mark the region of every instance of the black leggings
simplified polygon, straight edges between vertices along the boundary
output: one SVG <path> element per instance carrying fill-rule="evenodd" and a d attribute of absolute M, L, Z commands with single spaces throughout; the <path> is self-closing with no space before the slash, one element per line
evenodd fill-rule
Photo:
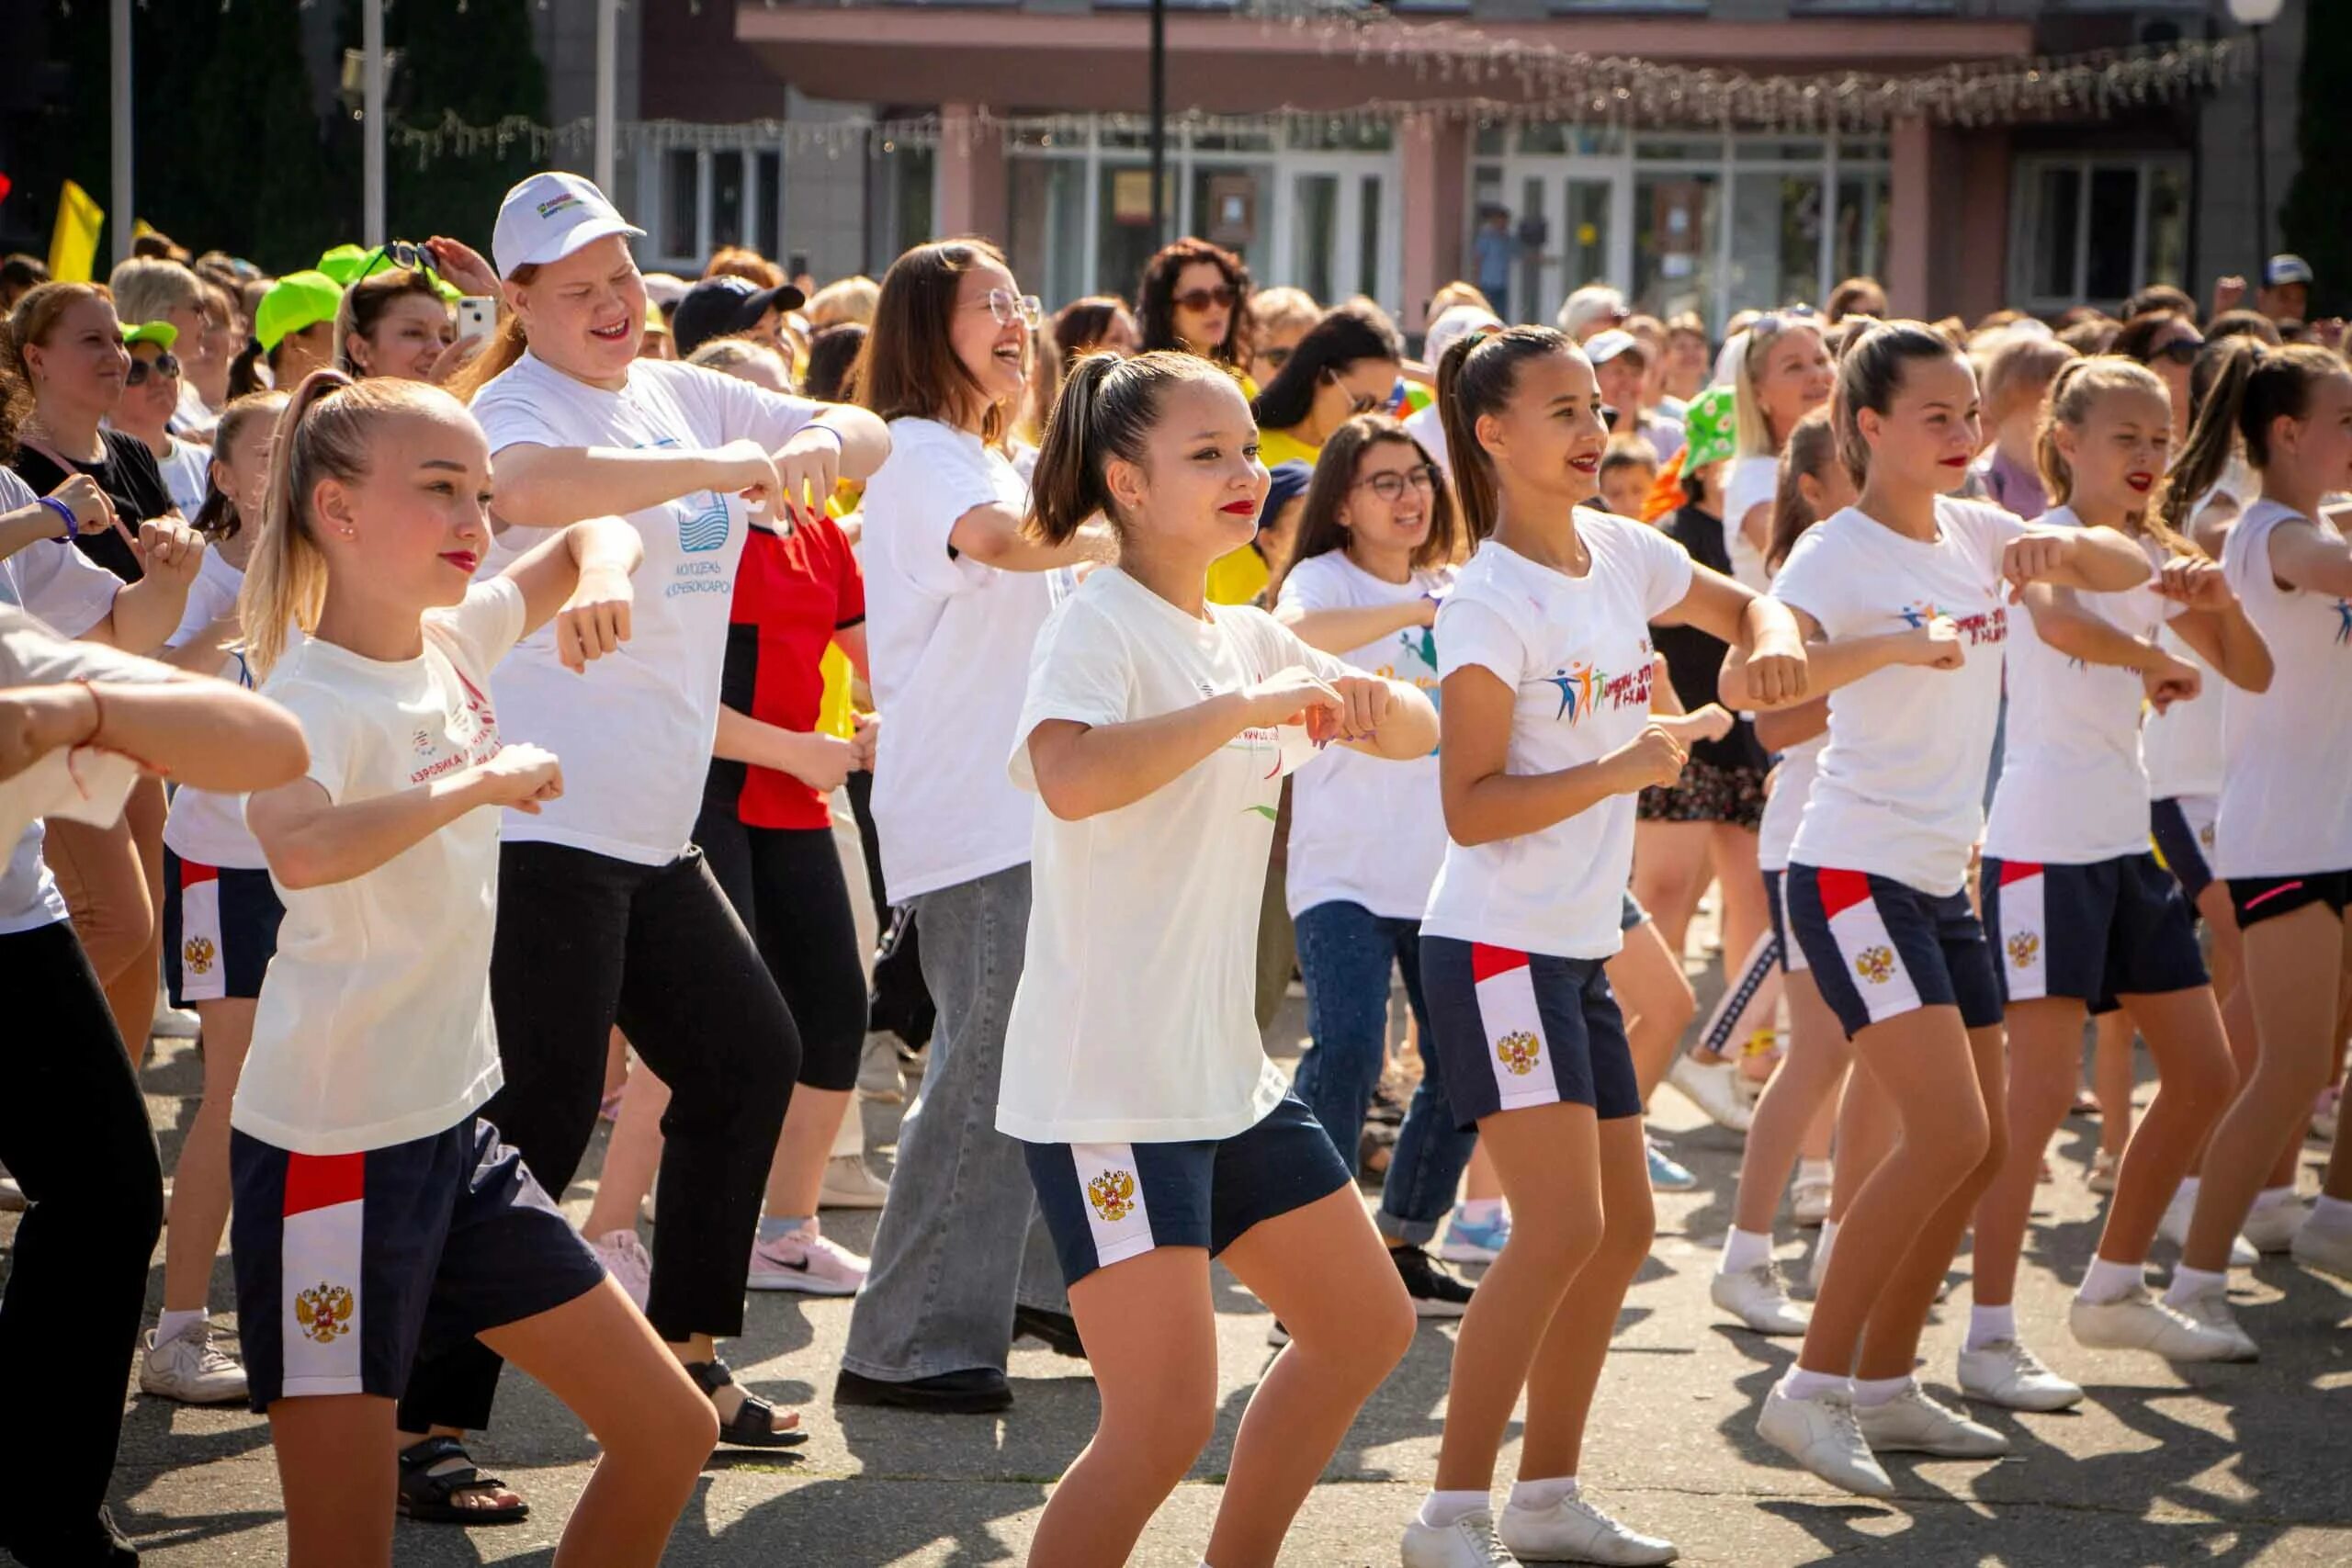
<path fill-rule="evenodd" d="M 0 1303 L 0 1382 L 8 1389 L 8 1418 L 0 1422 L 0 1549 L 13 1547 L 28 1561 L 74 1560 L 90 1551 L 117 1453 L 124 1409 L 123 1384 L 142 1315 L 149 1267 L 164 1214 L 157 1150 L 137 1077 L 92 968 L 70 924 L 62 921 L 0 938 L 0 989 L 14 1015 L 0 1037 L 0 1157 L 31 1202 L 15 1235 L 13 1266 Z"/>
<path fill-rule="evenodd" d="M 802 1050 L 798 1083 L 816 1089 L 844 1092 L 854 1089 L 867 1016 L 867 999 L 854 919 L 835 838 L 831 829 L 774 829 L 748 826 L 724 807 L 706 804 L 694 835 L 714 874 L 746 925 L 798 1029 Z"/>
<path fill-rule="evenodd" d="M 747 1270 L 767 1176 L 801 1055 L 795 1022 L 746 931 L 695 848 L 663 866 L 646 866 L 551 842 L 503 844 L 490 984 L 505 1083 L 481 1111 L 558 1201 L 574 1176 L 594 1128 L 610 1029 L 616 1024 L 673 1096 L 665 1114 L 648 1318 L 667 1341 L 741 1333 Z M 500 1359 L 478 1341 L 416 1362 L 399 1416 L 402 1431 L 486 1426 L 494 1397 Z"/>

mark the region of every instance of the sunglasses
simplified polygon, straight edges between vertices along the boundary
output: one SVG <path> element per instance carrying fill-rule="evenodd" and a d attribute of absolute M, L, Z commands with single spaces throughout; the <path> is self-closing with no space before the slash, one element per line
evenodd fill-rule
<path fill-rule="evenodd" d="M 1378 396 L 1350 392 L 1351 417 L 1374 412 L 1383 406 L 1386 400 Z M 1334 386 L 1341 386 L 1339 371 L 1328 367 L 1320 374 Z"/>
<path fill-rule="evenodd" d="M 354 282 L 367 278 L 381 266 L 389 265 L 391 268 L 436 272 L 435 261 L 429 248 L 411 242 L 396 241 L 379 247 L 368 255 Z"/>
<path fill-rule="evenodd" d="M 1042 305 L 1039 297 L 1033 295 L 1016 295 L 1005 289 L 990 289 L 985 303 L 999 325 L 1010 325 L 1018 321 L 1035 330 L 1042 321 Z"/>
<path fill-rule="evenodd" d="M 1194 310 L 1203 310 L 1212 308 L 1229 309 L 1236 303 L 1237 292 L 1231 286 L 1219 286 L 1212 288 L 1193 289 L 1173 296 L 1172 302 L 1176 307 Z"/>
<path fill-rule="evenodd" d="M 1400 471 L 1385 471 L 1357 481 L 1357 488 L 1370 489 L 1382 501 L 1392 503 L 1402 498 L 1408 488 L 1425 494 L 1434 493 L 1437 484 L 1437 474 L 1433 465 L 1423 464 Z"/>
<path fill-rule="evenodd" d="M 2154 358 L 2167 361 L 2177 366 L 2192 366 L 2204 346 L 2202 339 L 2177 337 L 2154 352 Z"/>
<path fill-rule="evenodd" d="M 126 373 L 125 387 L 134 388 L 143 385 L 152 374 L 165 378 L 176 378 L 181 373 L 181 365 L 175 355 L 164 351 L 153 361 L 133 356 Z"/>
<path fill-rule="evenodd" d="M 1747 330 L 1752 340 L 1764 338 L 1796 326 L 1817 326 L 1817 312 L 1810 305 L 1797 304 L 1767 312 L 1757 318 Z"/>

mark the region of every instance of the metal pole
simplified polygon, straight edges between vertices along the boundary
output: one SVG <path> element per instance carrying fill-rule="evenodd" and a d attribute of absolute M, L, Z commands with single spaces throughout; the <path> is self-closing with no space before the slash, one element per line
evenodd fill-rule
<path fill-rule="evenodd" d="M 596 25 L 594 177 L 596 186 L 611 198 L 616 180 L 616 92 L 617 70 L 616 54 L 618 0 L 598 0 Z"/>
<path fill-rule="evenodd" d="M 1150 113 L 1150 175 L 1152 189 L 1153 236 L 1155 248 L 1167 243 L 1169 237 L 1165 185 L 1166 85 L 1165 0 L 1151 0 L 1149 74 Z"/>
<path fill-rule="evenodd" d="M 2249 276 L 2255 285 L 2260 286 L 2267 261 L 2271 217 L 2267 193 L 2267 168 L 2266 90 L 2264 75 L 2265 28 L 2257 26 L 2251 29 L 2254 37 L 2255 158 L 2256 218 L 2255 230 L 2256 255 Z"/>
<path fill-rule="evenodd" d="M 386 89 L 383 27 L 383 0 L 363 0 L 363 175 L 364 196 L 363 243 L 377 247 L 388 242 L 386 204 Z"/>
<path fill-rule="evenodd" d="M 112 260 L 118 263 L 129 257 L 135 218 L 134 166 L 133 163 L 131 0 L 110 0 L 110 130 L 111 221 L 109 225 Z"/>

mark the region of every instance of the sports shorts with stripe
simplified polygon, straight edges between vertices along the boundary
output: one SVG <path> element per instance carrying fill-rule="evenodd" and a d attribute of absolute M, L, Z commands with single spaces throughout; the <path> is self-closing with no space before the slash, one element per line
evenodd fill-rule
<path fill-rule="evenodd" d="M 1849 1038 L 1864 1028 L 1927 1006 L 1956 1006 L 1967 1029 L 1989 1027 L 2003 1020 L 1999 984 L 1982 927 L 1964 891 L 1939 897 L 1873 873 L 1790 864 L 1785 874 L 1787 919 L 1821 991 Z"/>
<path fill-rule="evenodd" d="M 2151 807 L 2152 838 L 2165 866 L 2179 883 L 2195 916 L 2195 904 L 2214 879 L 2211 867 L 2218 810 L 2218 797 L 2211 795 L 2186 795 L 2154 800 Z"/>
<path fill-rule="evenodd" d="M 490 1122 L 471 1116 L 442 1133 L 390 1147 L 334 1156 L 294 1155 L 232 1129 L 230 1153 L 233 1200 L 232 1244 L 251 1408 L 262 1414 L 278 1398 L 361 1393 L 398 1399 L 421 1349 L 438 1350 L 574 1300 L 601 1282 L 605 1269 Z"/>
<path fill-rule="evenodd" d="M 1216 1257 L 1251 1228 L 1351 1186 L 1352 1178 L 1321 1123 L 1296 1095 L 1288 1095 L 1251 1127 L 1225 1139 L 1134 1144 L 1035 1144 L 1022 1145 L 1041 1213 L 1069 1286 L 1098 1270 L 1163 1247 L 1195 1247 Z"/>
<path fill-rule="evenodd" d="M 2006 1002 L 2057 998 L 2081 999 L 2096 1013 L 2114 1010 L 2119 998 L 2191 989 L 2210 983 L 2182 886 L 2147 851 L 2087 864 L 2049 864 L 1984 858 L 1981 876 L 1984 919 Z"/>
<path fill-rule="evenodd" d="M 1452 1111 L 1458 1127 L 1467 1129 L 1498 1111 L 1560 1102 L 1589 1105 L 1601 1120 L 1640 1115 L 1642 1107 L 1623 1019 L 1600 960 L 1566 958 L 1424 934 L 1420 942 L 1424 996 Z"/>
<path fill-rule="evenodd" d="M 1767 895 L 1771 931 L 1779 948 L 1779 959 L 1783 974 L 1810 968 L 1802 946 L 1795 942 L 1791 932 L 1787 914 L 1787 876 L 1784 871 L 1767 870 L 1761 873 Z"/>
<path fill-rule="evenodd" d="M 177 1009 L 200 1000 L 258 998 L 262 979 L 274 954 L 284 909 L 266 870 L 214 867 L 184 860 L 166 846 L 162 918 L 164 974 L 170 1003 Z"/>

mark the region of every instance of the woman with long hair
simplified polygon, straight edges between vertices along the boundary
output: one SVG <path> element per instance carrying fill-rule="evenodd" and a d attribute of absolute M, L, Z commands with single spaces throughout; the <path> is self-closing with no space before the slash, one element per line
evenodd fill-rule
<path fill-rule="evenodd" d="M 1135 316 L 1124 301 L 1114 295 L 1094 295 L 1077 299 L 1056 312 L 1040 335 L 1038 359 L 1023 416 L 1023 430 L 1033 446 L 1040 439 L 1061 385 L 1078 360 L 1091 352 L 1107 352 L 1125 356 L 1139 352 L 1142 340 Z"/>
<path fill-rule="evenodd" d="M 2164 383 L 2169 399 L 2173 421 L 2172 440 L 2176 450 L 2185 450 L 2190 433 L 2190 417 L 2196 402 L 2191 394 L 2192 372 L 2205 342 L 2191 317 L 2171 308 L 2146 310 L 2128 319 L 2103 352 L 2131 359 L 2149 367 Z"/>
<path fill-rule="evenodd" d="M 1147 263 L 1138 286 L 1136 307 L 1142 351 L 1175 349 L 1201 355 L 1239 371 L 1248 365 L 1250 353 L 1250 307 L 1252 287 L 1250 270 L 1237 254 L 1204 240 L 1185 237 L 1161 249 Z"/>
<path fill-rule="evenodd" d="M 445 378 L 456 335 L 450 309 L 433 273 L 420 267 L 383 270 L 356 280 L 345 290 L 335 324 L 335 367 L 356 378 L 391 376 L 413 380 L 437 381 Z"/>
<path fill-rule="evenodd" d="M 1268 464 L 1297 459 L 1313 464 L 1323 443 L 1350 418 L 1387 410 L 1403 358 L 1403 342 L 1388 320 L 1370 310 L 1350 307 L 1330 310 L 1302 338 L 1274 379 L 1258 390 L 1251 410 L 1260 428 L 1262 457 Z"/>

